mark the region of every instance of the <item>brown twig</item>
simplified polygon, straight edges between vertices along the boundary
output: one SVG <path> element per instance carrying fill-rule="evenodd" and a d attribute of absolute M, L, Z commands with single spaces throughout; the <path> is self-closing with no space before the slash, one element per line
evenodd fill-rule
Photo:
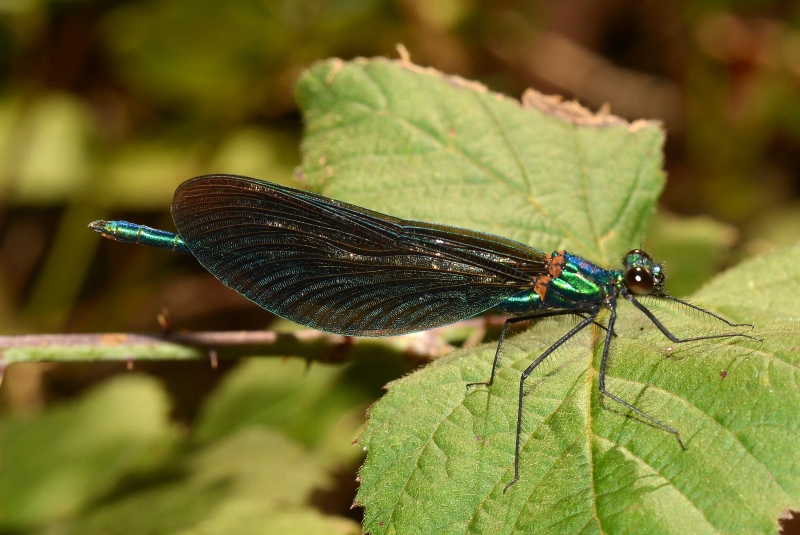
<path fill-rule="evenodd" d="M 219 359 L 246 356 L 297 356 L 317 361 L 330 362 L 343 360 L 342 352 L 346 352 L 344 359 L 364 353 L 388 352 L 394 354 L 401 353 L 418 359 L 436 359 L 454 348 L 446 342 L 447 335 L 458 329 L 479 330 L 493 323 L 492 317 L 477 317 L 422 333 L 382 338 L 357 338 L 349 342 L 347 337 L 306 329 L 284 333 L 269 331 L 238 331 L 194 332 L 168 331 L 150 334 L 124 333 L 0 336 L 0 362 L 7 365 L 17 362 L 41 362 L 45 361 L 74 362 L 104 360 L 192 360 L 209 358 L 209 351 L 214 351 Z"/>

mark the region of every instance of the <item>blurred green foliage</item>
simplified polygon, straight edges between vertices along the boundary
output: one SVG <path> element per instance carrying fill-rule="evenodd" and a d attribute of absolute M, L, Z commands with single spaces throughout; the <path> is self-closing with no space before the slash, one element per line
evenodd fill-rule
<path fill-rule="evenodd" d="M 122 476 L 163 459 L 176 434 L 168 422 L 168 400 L 156 381 L 142 377 L 124 377 L 113 383 L 105 383 L 81 400 L 52 410 L 36 418 L 9 417 L 0 424 L 0 457 L 3 468 L 0 483 L 0 524 L 6 527 L 24 527 L 58 519 L 74 513 L 112 488 Z"/>
<path fill-rule="evenodd" d="M 662 119 L 667 127 L 666 164 L 668 178 L 662 200 L 670 215 L 656 217 L 644 243 L 664 258 L 676 294 L 690 293 L 723 268 L 779 245 L 797 243 L 800 223 L 800 6 L 775 0 L 543 2 L 460 0 L 308 0 L 232 0 L 202 4 L 188 1 L 10 0 L 0 3 L 0 328 L 5 333 L 155 330 L 155 315 L 166 306 L 178 328 L 207 329 L 264 328 L 274 318 L 220 285 L 190 259 L 101 241 L 84 227 L 89 220 L 117 216 L 170 230 L 168 207 L 174 188 L 186 178 L 208 172 L 238 173 L 292 184 L 302 126 L 293 99 L 295 80 L 313 62 L 330 57 L 396 55 L 395 43 L 404 43 L 416 63 L 474 79 L 516 97 L 528 86 L 578 99 L 596 109 L 606 102 L 620 116 Z M 353 496 L 357 448 L 346 448 L 360 424 L 357 415 L 379 395 L 376 384 L 361 392 L 346 370 L 312 369 L 306 382 L 295 364 L 247 362 L 232 371 L 163 363 L 145 368 L 160 381 L 103 382 L 125 366 L 16 365 L 8 369 L 0 395 L 0 458 L 30 458 L 17 475 L 2 466 L 0 494 L 14 493 L 16 502 L 0 501 L 0 530 L 95 533 L 126 522 L 155 504 L 184 512 L 172 527 L 129 523 L 133 531 L 180 532 L 193 526 L 227 526 L 238 510 L 247 519 L 276 511 L 270 489 L 261 505 L 247 500 L 249 466 L 229 467 L 210 475 L 214 457 L 232 447 L 258 464 L 265 443 L 277 451 L 274 462 L 308 463 L 289 505 L 272 525 L 319 525 L 318 533 L 357 533 L 357 526 L 346 519 Z M 92 405 L 125 394 L 140 416 L 110 427 Z M 137 431 L 137 424 L 148 428 L 123 451 L 114 440 Z M 259 411 L 287 399 L 296 412 Z M 76 452 L 69 432 L 95 446 Z M 13 435 L 32 437 L 26 445 L 8 442 Z M 199 499 L 182 505 L 175 502 L 186 493 Z M 315 498 L 306 497 L 316 487 L 329 489 Z M 165 452 L 164 445 L 176 440 L 183 445 Z M 174 408 L 167 419 L 165 394 Z M 63 410 L 49 406 L 72 399 Z"/>

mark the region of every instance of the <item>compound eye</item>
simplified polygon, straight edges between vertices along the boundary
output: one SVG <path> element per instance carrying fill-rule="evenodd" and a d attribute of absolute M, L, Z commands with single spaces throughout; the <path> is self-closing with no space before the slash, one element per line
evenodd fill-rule
<path fill-rule="evenodd" d="M 626 272 L 625 279 L 626 285 L 631 292 L 637 295 L 648 295 L 653 291 L 655 283 L 653 277 L 650 272 L 643 268 L 639 267 L 633 267 Z"/>
<path fill-rule="evenodd" d="M 651 258 L 646 252 L 640 249 L 634 249 L 629 251 L 626 255 L 627 259 L 633 256 L 638 256 L 644 259 L 650 260 Z"/>

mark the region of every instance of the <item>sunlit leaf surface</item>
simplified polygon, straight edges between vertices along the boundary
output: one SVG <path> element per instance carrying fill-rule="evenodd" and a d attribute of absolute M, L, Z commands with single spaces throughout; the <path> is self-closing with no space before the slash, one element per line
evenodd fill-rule
<path fill-rule="evenodd" d="M 620 256 L 637 243 L 663 184 L 661 147 L 664 134 L 656 123 L 640 122 L 629 125 L 610 115 L 593 115 L 574 106 L 558 106 L 539 93 L 527 92 L 523 106 L 517 101 L 486 90 L 483 86 L 399 62 L 376 60 L 347 63 L 332 61 L 316 65 L 298 82 L 297 98 L 307 121 L 303 169 L 308 183 L 327 195 L 399 217 L 437 222 L 489 232 L 528 244 L 546 252 L 562 247 L 605 265 L 617 265 Z"/>
<path fill-rule="evenodd" d="M 756 321 L 762 342 L 739 339 L 673 345 L 631 307 L 623 306 L 606 381 L 609 389 L 652 415 L 677 427 L 688 444 L 684 452 L 673 436 L 638 420 L 610 400 L 600 400 L 597 391 L 598 350 L 595 346 L 599 332 L 580 336 L 530 376 L 525 400 L 521 480 L 503 495 L 503 488 L 513 475 L 515 414 L 519 373 L 561 332 L 573 325 L 567 321 L 548 321 L 511 340 L 503 356 L 500 373 L 492 389 L 464 387 L 470 381 L 485 380 L 490 369 L 494 344 L 456 353 L 390 386 L 389 394 L 375 405 L 361 443 L 369 452 L 357 501 L 366 507 L 366 531 L 376 534 L 398 532 L 476 533 L 777 533 L 777 519 L 786 509 L 800 505 L 800 467 L 798 460 L 800 397 L 800 326 L 781 317 L 786 309 L 800 310 L 800 292 L 784 292 L 800 285 L 800 247 L 737 267 L 714 281 L 696 300 L 716 310 L 728 308 L 733 319 Z M 725 326 L 663 311 L 661 315 L 676 332 L 686 335 L 726 331 Z M 738 309 L 713 296 L 715 287 L 754 282 L 739 298 Z M 781 269 L 781 285 L 759 280 L 763 262 Z M 761 303 L 782 303 L 771 311 Z"/>
<path fill-rule="evenodd" d="M 608 376 L 608 389 L 652 415 L 678 427 L 690 449 L 683 451 L 673 436 L 630 416 L 623 408 L 597 395 L 601 331 L 584 332 L 536 370 L 530 379 L 525 400 L 521 480 L 503 494 L 512 476 L 519 372 L 575 322 L 546 320 L 508 343 L 494 387 L 466 389 L 466 383 L 488 379 L 495 344 L 459 352 L 391 385 L 389 394 L 374 406 L 361 443 L 368 451 L 357 502 L 365 506 L 365 531 L 372 533 L 665 533 L 776 532 L 778 515 L 800 501 L 796 455 L 797 373 L 796 326 L 764 320 L 755 332 L 765 340 L 728 339 L 673 346 L 641 314 L 622 303 Z M 399 61 L 322 62 L 301 80 L 297 94 L 308 124 L 303 171 L 307 183 L 334 197 L 402 217 L 433 221 L 493 232 L 547 251 L 562 247 L 610 268 L 638 241 L 662 185 L 661 158 L 662 131 L 651 123 L 626 124 L 607 116 L 591 116 L 532 93 L 525 96 L 526 107 L 473 84 Z M 653 305 L 658 315 L 682 336 L 723 332 L 731 328 L 670 307 Z M 704 292 L 697 301 L 734 319 L 753 318 L 742 311 L 768 297 L 754 287 L 746 296 L 738 292 L 729 307 Z M 783 270 L 779 288 L 791 286 L 799 272 Z M 779 262 L 782 267 L 798 266 L 795 256 Z"/>

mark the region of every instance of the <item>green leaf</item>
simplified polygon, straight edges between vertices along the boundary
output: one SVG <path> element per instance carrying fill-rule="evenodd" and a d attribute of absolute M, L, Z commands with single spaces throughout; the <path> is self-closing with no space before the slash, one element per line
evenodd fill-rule
<path fill-rule="evenodd" d="M 384 393 L 383 389 L 387 382 L 410 371 L 415 367 L 404 354 L 393 355 L 373 350 L 369 357 L 351 347 L 346 365 L 321 364 L 299 359 L 274 359 L 254 358 L 243 362 L 225 377 L 205 403 L 195 426 L 194 438 L 203 442 L 209 442 L 251 426 L 265 426 L 280 430 L 288 436 L 312 450 L 318 461 L 334 469 L 352 465 L 363 460 L 363 451 L 352 444 L 363 428 L 367 407 Z"/>
<path fill-rule="evenodd" d="M 148 207 L 162 209 L 171 202 L 175 189 L 189 176 L 205 173 L 224 171 L 228 173 L 263 177 L 273 181 L 286 182 L 296 164 L 296 139 L 283 131 L 252 127 L 233 130 L 222 140 L 209 161 L 203 164 L 201 154 L 204 147 L 202 140 L 194 139 L 188 141 L 172 135 L 145 141 L 127 143 L 105 158 L 97 172 L 103 179 L 95 186 L 94 199 L 105 206 L 116 208 L 138 208 Z"/>
<path fill-rule="evenodd" d="M 798 274 L 798 262 L 800 262 L 800 242 L 792 247 L 745 261 L 736 270 L 731 270 L 718 277 L 699 291 L 695 298 L 700 302 L 713 302 L 718 310 L 732 318 L 742 322 L 756 323 L 761 325 L 773 322 L 792 322 L 797 323 L 800 319 L 800 278 Z M 800 340 L 796 339 L 794 345 L 800 345 Z"/>
<path fill-rule="evenodd" d="M 79 195 L 86 187 L 90 169 L 89 145 L 92 140 L 91 113 L 85 103 L 66 94 L 51 92 L 30 100 L 22 98 L 5 98 L 0 105 L 0 151 L 7 156 L 0 163 L 0 191 L 4 198 L 10 191 L 16 203 L 62 203 Z"/>
<path fill-rule="evenodd" d="M 163 209 L 171 200 L 175 189 L 186 177 L 197 173 L 201 168 L 197 158 L 198 147 L 196 143 L 192 144 L 164 138 L 142 142 L 125 144 L 107 158 L 99 168 L 99 173 L 103 178 L 96 186 L 95 197 L 99 203 L 112 207 L 138 208 L 147 207 Z"/>
<path fill-rule="evenodd" d="M 706 341 L 674 346 L 633 308 L 622 303 L 607 376 L 609 390 L 657 418 L 678 428 L 689 448 L 683 452 L 674 436 L 644 423 L 612 401 L 599 398 L 597 387 L 601 330 L 581 335 L 534 371 L 527 383 L 524 405 L 520 480 L 504 494 L 503 487 L 512 479 L 518 384 L 521 371 L 560 334 L 574 324 L 566 320 L 541 323 L 507 343 L 494 386 L 467 389 L 465 383 L 487 379 L 495 344 L 455 353 L 391 385 L 388 395 L 371 409 L 371 417 L 360 442 L 368 451 L 357 502 L 365 506 L 365 531 L 376 534 L 396 532 L 445 533 L 776 533 L 778 516 L 791 507 L 800 507 L 800 466 L 797 462 L 800 353 L 800 326 L 781 317 L 784 311 L 800 309 L 800 246 L 747 263 L 717 278 L 694 300 L 717 311 L 727 309 L 735 320 L 758 319 L 761 342 L 738 338 Z M 706 324 L 676 312 L 663 318 L 674 332 L 687 336 L 721 332 L 718 324 Z M 742 288 L 735 303 L 728 297 L 731 288 Z"/>
<path fill-rule="evenodd" d="M 290 2 L 285 0 L 265 2 L 253 0 L 198 4 L 191 0 L 145 0 L 108 9 L 100 27 L 100 38 L 114 70 L 134 90 L 147 98 L 147 102 L 168 104 L 195 117 L 208 116 L 229 124 L 232 119 L 285 115 L 292 108 L 287 99 L 287 85 L 301 68 L 328 51 L 338 49 L 359 50 L 384 48 L 385 31 L 396 31 L 395 19 L 387 14 L 384 0 Z M 370 32 L 362 31 L 369 24 Z"/>
<path fill-rule="evenodd" d="M 298 150 L 299 132 L 287 132 L 277 129 L 268 129 L 260 127 L 244 127 L 232 131 L 220 144 L 207 167 L 210 172 L 218 172 L 223 169 L 227 173 L 266 178 L 274 182 L 289 184 L 293 170 L 298 164 Z"/>
<path fill-rule="evenodd" d="M 300 79 L 296 96 L 308 124 L 303 145 L 303 170 L 308 184 L 332 197 L 400 217 L 437 222 L 489 232 L 517 240 L 547 252 L 563 248 L 604 265 L 618 264 L 620 256 L 637 243 L 663 185 L 662 156 L 663 132 L 657 123 L 641 121 L 629 124 L 607 114 L 593 115 L 574 104 L 563 105 L 530 90 L 520 102 L 491 92 L 478 84 L 405 63 L 379 59 L 346 63 L 336 60 L 318 64 Z"/>
<path fill-rule="evenodd" d="M 150 465 L 162 459 L 173 442 L 173 436 L 167 417 L 169 407 L 164 393 L 155 381 L 141 376 L 129 376 L 105 383 L 78 401 L 49 411 L 42 416 L 31 418 L 16 416 L 0 421 L 0 526 L 18 528 L 44 523 L 74 513 L 108 490 L 120 477 L 134 469 Z"/>
<path fill-rule="evenodd" d="M 737 238 L 738 232 L 732 226 L 704 217 L 681 217 L 663 212 L 654 217 L 644 242 L 644 249 L 659 262 L 663 264 L 667 277 L 667 288 L 670 294 L 676 296 L 685 296 L 695 291 L 721 269 Z"/>
<path fill-rule="evenodd" d="M 117 535 L 151 533 L 191 534 L 206 533 L 223 533 L 228 535 L 302 533 L 356 534 L 360 532 L 358 525 L 351 520 L 323 515 L 305 504 L 311 491 L 328 483 L 328 477 L 313 458 L 299 446 L 278 434 L 264 429 L 251 428 L 229 436 L 193 454 L 175 467 L 171 478 L 131 492 L 91 510 L 67 529 L 66 533 L 86 535 L 113 533 Z"/>
<path fill-rule="evenodd" d="M 358 385 L 346 382 L 348 367 L 320 364 L 311 365 L 299 359 L 283 361 L 278 359 L 252 359 L 241 364 L 225 378 L 205 404 L 196 428 L 196 438 L 205 441 L 214 440 L 243 428 L 254 426 L 270 426 L 278 429 L 315 450 L 317 459 L 328 459 L 344 463 L 355 461 L 362 452 L 351 445 L 363 426 L 363 416 L 367 407 L 375 398 L 366 394 Z"/>
<path fill-rule="evenodd" d="M 520 480 L 504 494 L 503 489 L 513 476 L 516 417 L 520 373 L 575 323 L 568 319 L 544 321 L 507 342 L 494 386 L 466 388 L 468 382 L 488 380 L 495 344 L 461 351 L 391 385 L 388 395 L 374 406 L 360 443 L 368 450 L 357 501 L 364 506 L 366 533 L 659 533 L 776 532 L 778 515 L 800 502 L 796 457 L 797 359 L 791 340 L 797 340 L 799 330 L 791 324 L 766 322 L 757 332 L 765 342 L 733 337 L 675 346 L 626 303 L 621 304 L 607 377 L 607 389 L 655 417 L 679 428 L 690 450 L 683 451 L 674 436 L 633 417 L 624 407 L 597 395 L 602 330 L 585 331 L 535 369 L 527 384 L 524 407 Z M 562 247 L 606 267 L 616 266 L 620 255 L 637 244 L 663 184 L 660 127 L 647 122 L 628 123 L 528 92 L 520 104 L 476 84 L 401 62 L 378 60 L 321 62 L 301 79 L 296 96 L 307 120 L 302 176 L 308 185 L 328 195 L 397 216 L 461 226 L 513 238 L 548 252 Z M 670 307 L 663 310 L 656 311 L 681 337 L 724 332 L 728 327 Z M 698 302 L 715 310 L 725 305 L 704 296 Z M 756 304 L 761 297 L 756 290 L 747 296 Z M 785 302 L 786 311 L 800 308 Z"/>
<path fill-rule="evenodd" d="M 800 202 L 796 202 L 785 205 L 772 207 L 768 210 L 762 210 L 752 224 L 748 225 L 749 235 L 755 238 L 747 246 L 748 251 L 752 254 L 756 252 L 764 252 L 776 246 L 788 246 L 794 244 L 797 239 L 797 230 L 800 226 Z"/>

